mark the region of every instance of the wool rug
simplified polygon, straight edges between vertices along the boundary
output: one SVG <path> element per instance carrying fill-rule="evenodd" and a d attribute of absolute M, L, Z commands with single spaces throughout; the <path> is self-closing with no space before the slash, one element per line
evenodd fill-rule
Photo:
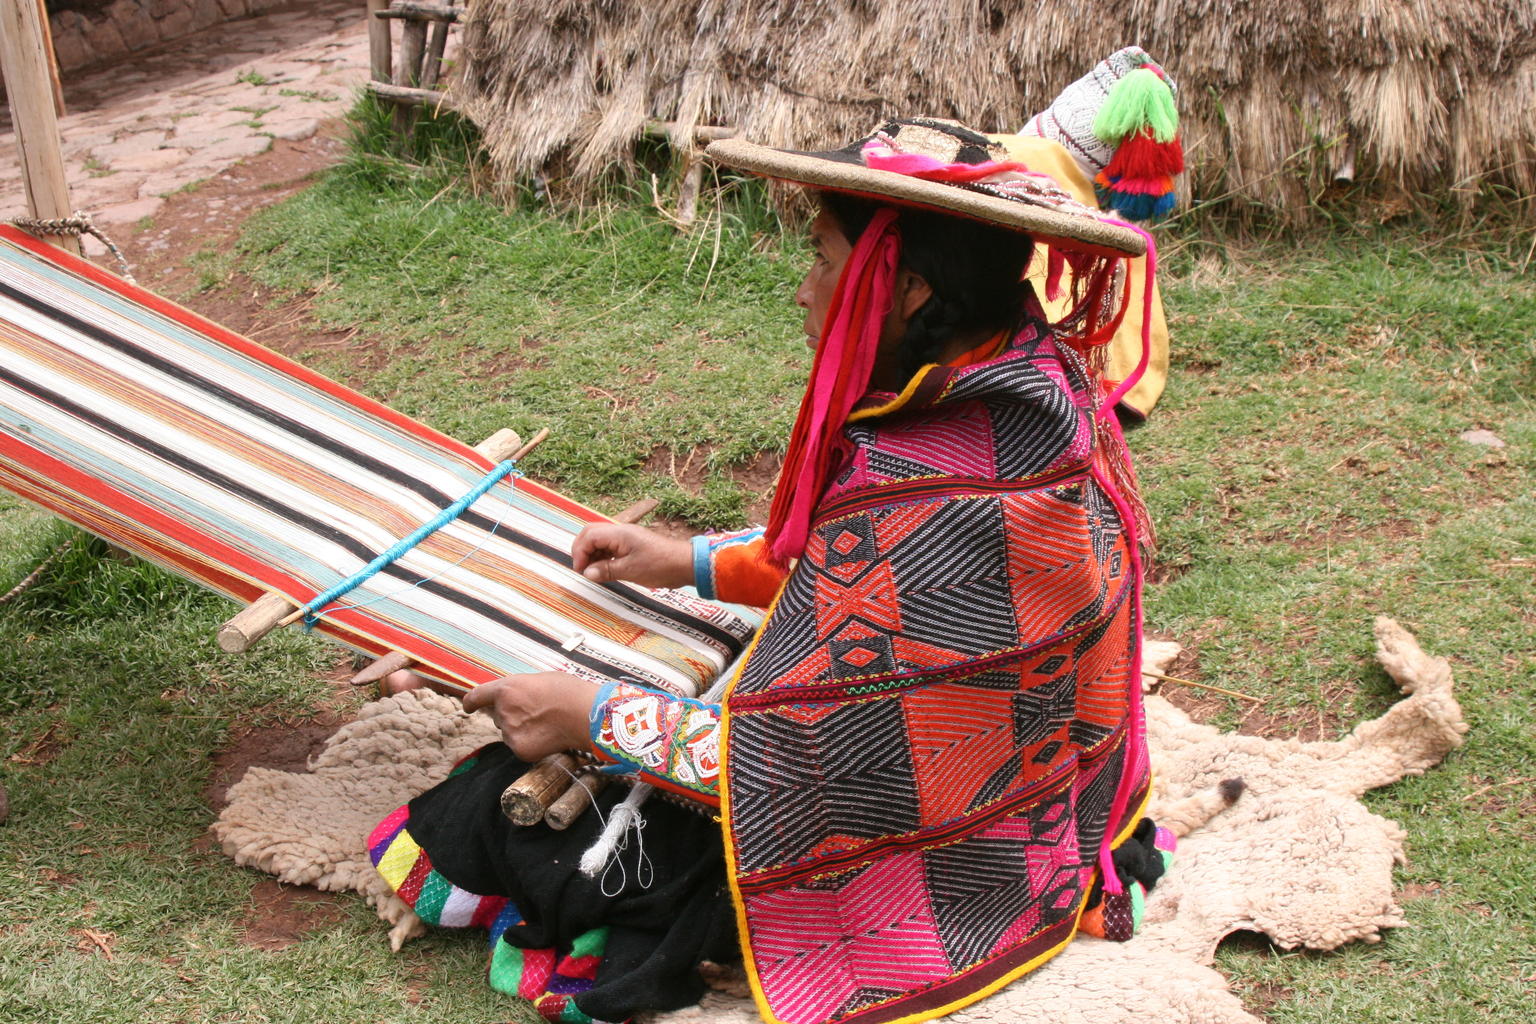
<path fill-rule="evenodd" d="M 1406 696 L 1379 717 L 1362 723 L 1340 740 L 1307 742 L 1226 733 L 1196 722 L 1157 694 L 1145 698 L 1155 778 L 1150 814 L 1181 836 L 1175 864 L 1149 897 L 1143 930 L 1128 944 L 1081 938 L 1042 968 L 947 1018 L 960 1024 L 1014 1024 L 1046 1009 L 1057 1024 L 1185 1024 L 1259 1024 L 1211 965 L 1219 941 L 1237 931 L 1259 932 L 1281 947 L 1329 950 L 1351 941 L 1379 942 L 1383 930 L 1406 923 L 1394 897 L 1392 869 L 1406 858 L 1406 833 L 1398 824 L 1370 812 L 1358 799 L 1367 791 L 1430 769 L 1461 742 L 1466 730 L 1446 659 L 1425 654 L 1413 636 L 1389 618 L 1375 623 L 1377 659 Z M 394 949 L 425 929 L 372 870 L 364 840 L 378 820 L 446 775 L 452 763 L 498 736 L 487 718 L 463 714 L 456 701 L 420 689 L 370 703 L 333 735 L 304 773 L 252 768 L 234 786 L 212 831 L 235 862 L 274 874 L 283 882 L 361 893 L 389 925 Z M 726 971 L 700 1006 L 653 1017 L 654 1024 L 754 1024 L 760 1018 Z M 1177 644 L 1150 644 L 1145 662 L 1156 672 L 1178 655 Z"/>

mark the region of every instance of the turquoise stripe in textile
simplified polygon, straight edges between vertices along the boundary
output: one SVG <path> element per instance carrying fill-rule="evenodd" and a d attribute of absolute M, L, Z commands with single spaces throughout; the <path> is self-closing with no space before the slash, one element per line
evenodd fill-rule
<path fill-rule="evenodd" d="M 0 228 L 0 485 L 116 543 L 242 601 L 273 588 L 302 603 L 353 575 L 482 482 L 489 466 L 425 428 L 241 339 L 204 327 L 194 315 L 53 251 L 39 256 L 10 228 Z M 474 500 L 463 513 L 320 612 L 319 628 L 366 651 L 402 650 L 446 682 L 464 687 L 508 672 L 562 669 L 601 679 L 625 675 L 685 694 L 697 693 L 730 661 L 755 626 L 749 615 L 690 594 L 592 583 L 569 569 L 573 535 L 596 514 L 540 487 L 502 481 Z"/>

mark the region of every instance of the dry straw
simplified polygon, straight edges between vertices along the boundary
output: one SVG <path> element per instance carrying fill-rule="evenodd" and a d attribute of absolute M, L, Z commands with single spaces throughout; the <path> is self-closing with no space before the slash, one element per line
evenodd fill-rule
<path fill-rule="evenodd" d="M 1500 184 L 1524 196 L 1536 194 L 1536 7 L 1530 0 L 1282 0 L 1274 5 L 1213 0 L 1129 0 L 1124 4 L 1040 3 L 1036 0 L 732 0 L 542 0 L 471 4 L 457 97 L 485 132 L 493 161 L 504 174 L 553 173 L 585 181 L 628 156 L 650 122 L 673 122 L 685 141 L 694 125 L 734 125 L 745 139 L 777 147 L 822 149 L 859 137 L 887 116 L 938 115 L 981 127 L 1012 130 L 1106 54 L 1129 42 L 1143 45 L 1179 80 L 1193 195 L 1226 195 L 1296 212 L 1341 170 L 1409 190 L 1469 193 L 1484 183 Z"/>

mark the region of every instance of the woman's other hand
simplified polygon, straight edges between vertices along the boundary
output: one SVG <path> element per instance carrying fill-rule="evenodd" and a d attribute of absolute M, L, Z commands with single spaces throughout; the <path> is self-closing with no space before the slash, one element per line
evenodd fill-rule
<path fill-rule="evenodd" d="M 641 526 L 616 523 L 589 524 L 577 535 L 572 548 L 573 568 L 594 582 L 627 581 L 655 588 L 688 586 L 694 582 L 692 547 L 687 540 L 667 537 Z"/>
<path fill-rule="evenodd" d="M 599 688 L 597 684 L 563 672 L 541 672 L 506 676 L 471 689 L 463 698 L 463 708 L 469 712 L 487 710 L 500 731 L 504 741 L 521 760 L 532 763 L 547 755 L 568 750 L 587 748 L 589 740 L 589 715 Z"/>

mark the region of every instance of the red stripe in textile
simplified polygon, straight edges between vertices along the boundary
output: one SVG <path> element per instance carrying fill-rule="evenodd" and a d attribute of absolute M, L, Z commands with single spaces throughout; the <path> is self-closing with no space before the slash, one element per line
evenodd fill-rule
<path fill-rule="evenodd" d="M 163 514 L 154 508 L 55 458 L 8 435 L 0 435 L 0 452 L 46 478 L 55 481 L 95 502 L 143 524 L 191 549 L 196 550 L 275 590 L 302 589 L 301 585 L 241 552 L 192 529 L 186 523 Z"/>
<path fill-rule="evenodd" d="M 468 459 L 487 472 L 496 463 L 463 443 L 221 326 L 188 309 L 122 279 L 104 269 L 11 226 L 0 223 L 0 237 L 41 258 L 204 335 L 240 353 L 276 369 L 308 385 L 333 396 L 411 434 Z M 524 479 L 517 484 L 545 503 L 587 522 L 606 521 L 608 517 Z"/>
<path fill-rule="evenodd" d="M 569 978 L 590 980 L 594 978 L 603 958 L 597 955 L 568 956 L 560 962 L 557 973 L 562 976 Z"/>
<path fill-rule="evenodd" d="M 490 929 L 500 915 L 507 902 L 506 897 L 480 896 L 478 904 L 470 920 L 470 926 Z"/>
<path fill-rule="evenodd" d="M 553 974 L 556 958 L 555 950 L 551 948 L 523 950 L 523 969 L 518 986 L 518 994 L 529 1001 L 546 992 L 549 981 Z"/>
<path fill-rule="evenodd" d="M 396 891 L 401 900 L 414 907 L 423 886 L 432 870 L 432 866 L 428 856 L 423 851 L 418 856 L 410 871 Z"/>
<path fill-rule="evenodd" d="M 0 454 L 38 475 L 31 481 L 40 493 L 58 495 L 55 504 L 36 499 L 49 511 L 85 527 L 78 515 L 71 515 L 68 490 L 170 539 L 209 561 L 202 561 L 152 538 L 149 532 L 117 533 L 126 546 L 136 548 L 172 569 L 241 600 L 253 600 L 268 590 L 302 600 L 319 592 L 312 586 L 274 569 L 111 486 L 7 434 L 0 434 Z M 376 655 L 401 650 L 457 679 L 464 689 L 497 678 L 501 673 L 355 609 L 344 608 L 328 614 L 318 628 Z M 44 481 L 56 482 L 64 491 Z"/>

